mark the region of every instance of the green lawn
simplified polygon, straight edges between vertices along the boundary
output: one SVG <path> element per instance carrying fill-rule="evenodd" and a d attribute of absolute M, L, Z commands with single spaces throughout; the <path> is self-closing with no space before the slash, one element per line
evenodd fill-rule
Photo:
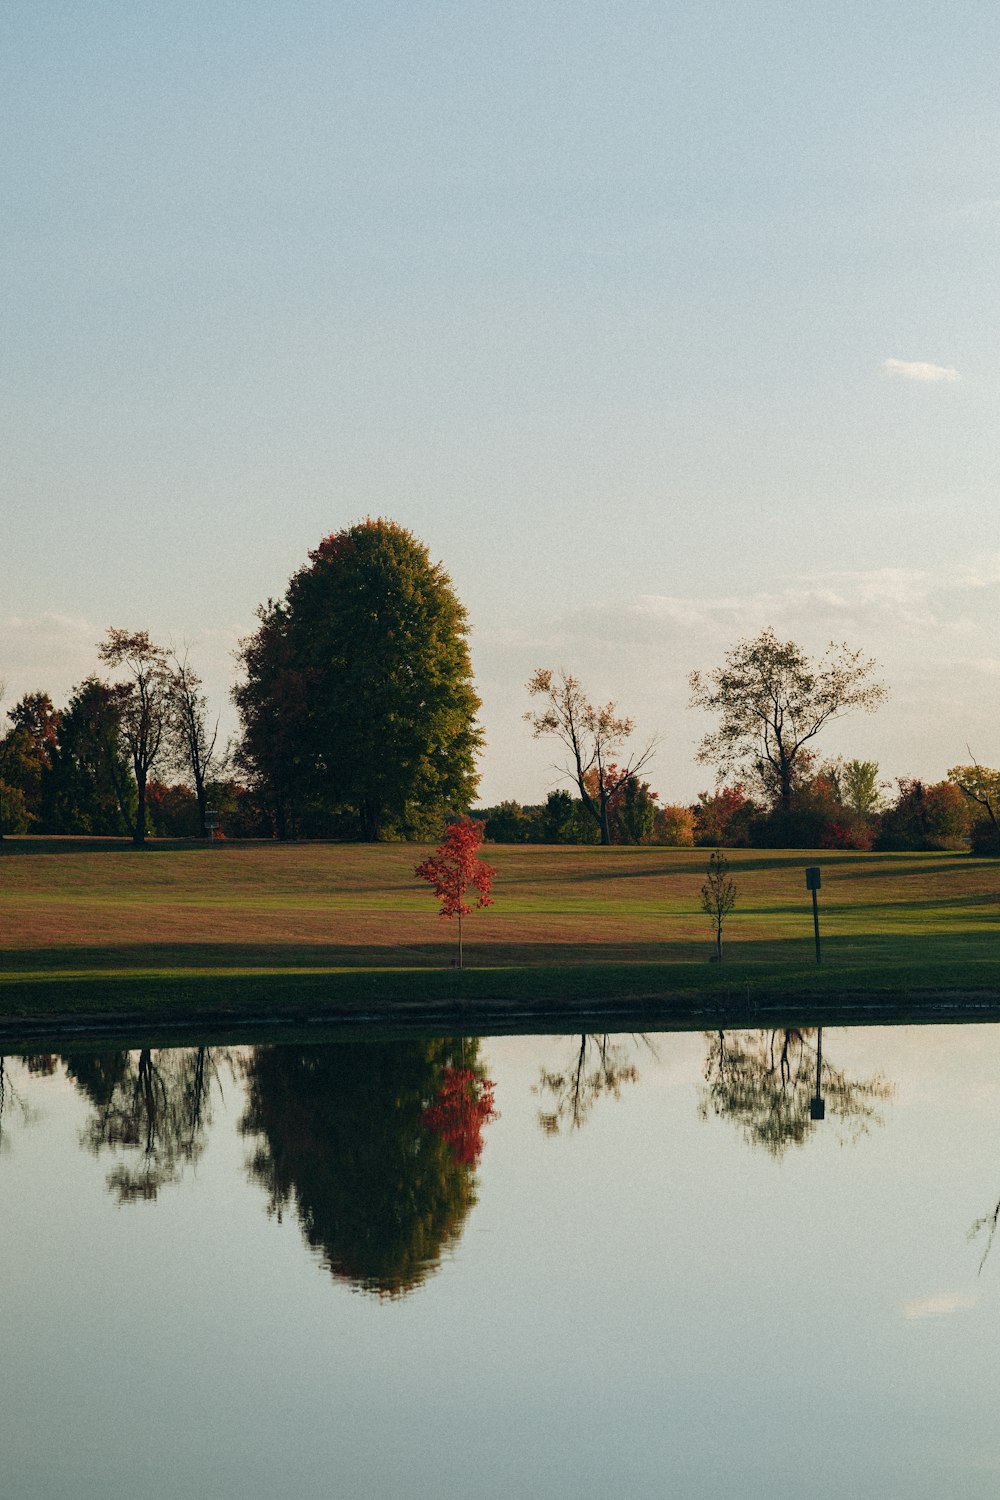
<path fill-rule="evenodd" d="M 433 1003 L 577 1003 L 601 999 L 786 994 L 903 996 L 919 991 L 999 993 L 1000 864 L 962 854 L 886 854 L 732 851 L 729 856 L 738 891 L 737 909 L 727 923 L 725 963 L 710 965 L 711 933 L 698 901 L 709 851 L 648 848 L 490 846 L 485 853 L 497 869 L 494 906 L 465 920 L 467 970 L 452 971 L 456 924 L 439 920 L 430 890 L 412 874 L 423 846 L 241 843 L 198 845 L 154 842 L 142 852 L 115 841 L 9 838 L 0 843 L 0 1016 L 184 1009 L 207 1014 L 259 1013 Z M 822 865 L 823 968 L 813 962 L 811 906 L 803 871 L 810 862 Z"/>

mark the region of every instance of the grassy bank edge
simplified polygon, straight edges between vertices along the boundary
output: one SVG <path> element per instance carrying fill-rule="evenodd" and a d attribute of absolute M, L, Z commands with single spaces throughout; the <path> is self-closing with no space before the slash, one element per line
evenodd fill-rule
<path fill-rule="evenodd" d="M 66 1033 L 75 1036 L 141 1029 L 163 1032 L 221 1030 L 232 1039 L 259 1039 L 264 1029 L 287 1035 L 288 1028 L 353 1027 L 379 1034 L 392 1027 L 458 1031 L 501 1030 L 729 1029 L 773 1025 L 832 1025 L 1000 1019 L 1000 980 L 995 963 L 963 965 L 917 963 L 856 970 L 797 967 L 773 972 L 754 967 L 670 963 L 503 967 L 456 970 L 411 969 L 133 972 L 0 977 L 0 1040 Z"/>

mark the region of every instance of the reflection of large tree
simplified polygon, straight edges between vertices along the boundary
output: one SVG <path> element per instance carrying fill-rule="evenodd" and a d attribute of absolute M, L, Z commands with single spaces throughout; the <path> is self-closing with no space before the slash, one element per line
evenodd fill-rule
<path fill-rule="evenodd" d="M 700 1112 L 704 1119 L 711 1112 L 739 1124 L 749 1145 L 761 1146 L 777 1158 L 790 1146 L 804 1144 L 811 1127 L 810 1105 L 816 1087 L 817 1055 L 815 1032 L 787 1027 L 763 1032 L 709 1033 Z M 877 1106 L 891 1096 L 894 1088 L 879 1075 L 853 1081 L 823 1058 L 821 1062 L 821 1091 L 828 1115 L 840 1121 L 854 1138 L 863 1133 L 871 1123 L 882 1123 Z"/>
<path fill-rule="evenodd" d="M 204 1047 L 185 1049 L 127 1051 L 70 1055 L 63 1060 L 68 1075 L 93 1105 L 93 1112 L 81 1134 L 82 1143 L 95 1154 L 108 1150 L 119 1158 L 108 1177 L 108 1185 L 121 1202 L 155 1199 L 161 1186 L 178 1181 L 183 1167 L 196 1161 L 203 1151 L 210 1120 L 211 1083 L 216 1074 L 212 1053 Z"/>
<path fill-rule="evenodd" d="M 5 1128 L 5 1117 L 14 1111 L 24 1125 L 32 1123 L 37 1117 L 31 1105 L 15 1086 L 10 1076 L 10 1059 L 0 1055 L 0 1151 L 6 1150 L 10 1143 Z M 48 1075 L 54 1072 L 58 1060 L 51 1055 L 27 1055 L 16 1059 L 32 1075 Z"/>
<path fill-rule="evenodd" d="M 637 1082 L 639 1072 L 629 1057 L 627 1047 L 607 1034 L 582 1034 L 567 1065 L 563 1069 L 553 1070 L 542 1067 L 534 1092 L 546 1099 L 546 1106 L 538 1111 L 539 1124 L 546 1134 L 557 1135 L 563 1125 L 576 1130 L 583 1125 L 594 1106 L 604 1096 L 619 1099 L 623 1084 Z"/>
<path fill-rule="evenodd" d="M 249 1164 L 251 1176 L 268 1191 L 271 1211 L 280 1214 L 293 1203 L 305 1237 L 334 1275 L 381 1296 L 398 1296 L 414 1288 L 436 1269 L 445 1250 L 457 1242 L 474 1199 L 475 1152 L 457 1150 L 438 1121 L 450 1084 L 470 1072 L 482 1076 L 476 1060 L 477 1043 L 439 1040 L 254 1049 L 247 1066 L 247 1109 L 240 1129 L 258 1140 Z"/>
<path fill-rule="evenodd" d="M 6 1149 L 9 1143 L 5 1128 L 5 1116 L 9 1114 L 12 1105 L 16 1106 L 25 1119 L 27 1115 L 27 1105 L 15 1088 L 10 1077 L 8 1059 L 0 1055 L 0 1150 Z"/>

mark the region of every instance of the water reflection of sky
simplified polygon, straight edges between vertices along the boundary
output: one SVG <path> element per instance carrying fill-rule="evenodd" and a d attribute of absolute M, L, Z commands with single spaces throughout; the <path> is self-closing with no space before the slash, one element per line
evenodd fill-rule
<path fill-rule="evenodd" d="M 107 1187 L 115 1153 L 83 1149 L 92 1112 L 62 1072 L 32 1079 L 16 1064 L 8 1075 L 36 1119 L 28 1125 L 8 1106 L 0 1176 L 6 1355 L 0 1366 L 0 1491 L 25 1500 L 127 1495 L 566 1496 L 994 1496 L 1000 1467 L 996 1341 L 1000 1247 L 977 1274 L 984 1242 L 966 1234 L 1000 1199 L 1000 1030 L 990 1027 L 824 1032 L 824 1061 L 854 1080 L 882 1074 L 894 1088 L 859 1138 L 830 1115 L 780 1155 L 750 1143 L 739 1120 L 701 1109 L 710 1044 L 703 1035 L 658 1035 L 652 1050 L 619 1038 L 639 1076 L 598 1094 L 580 1128 L 540 1129 L 542 1071 L 561 1077 L 577 1061 L 579 1038 L 500 1038 L 481 1044 L 501 1117 L 485 1127 L 471 1207 L 431 1273 L 405 1297 L 367 1296 L 323 1267 L 290 1200 L 279 1224 L 251 1170 L 243 1074 L 223 1067 L 206 1145 L 152 1200 L 126 1201 Z"/>

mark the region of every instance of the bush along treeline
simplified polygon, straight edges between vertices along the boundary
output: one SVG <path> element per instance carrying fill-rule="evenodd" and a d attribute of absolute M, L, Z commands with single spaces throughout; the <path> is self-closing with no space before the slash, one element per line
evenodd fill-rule
<path fill-rule="evenodd" d="M 787 804 L 759 787 L 753 796 L 741 781 L 701 793 L 694 805 L 661 805 L 656 793 L 643 781 L 627 782 L 611 800 L 611 843 L 673 847 L 790 848 L 895 851 L 939 851 L 971 849 L 980 854 L 1000 854 L 1000 833 L 996 820 L 1000 774 L 975 767 L 955 767 L 942 782 L 928 783 L 912 778 L 900 778 L 891 789 L 880 782 L 876 762 L 829 760 L 797 777 Z M 485 839 L 494 843 L 598 844 L 600 835 L 581 800 L 561 789 L 550 792 L 545 804 L 524 806 L 512 801 L 472 812 L 472 817 L 485 823 Z M 987 806 L 976 802 L 962 786 L 970 784 L 970 772 L 992 782 L 994 790 Z"/>
<path fill-rule="evenodd" d="M 108 630 L 96 653 L 103 672 L 79 683 L 62 709 L 40 690 L 9 707 L 0 741 L 0 839 L 4 832 L 104 836 L 207 837 L 218 823 L 226 837 L 429 839 L 469 811 L 477 789 L 476 757 L 483 743 L 468 645 L 468 619 L 446 572 L 417 538 L 391 520 L 369 519 L 326 537 L 290 581 L 283 597 L 260 606 L 257 629 L 239 647 L 240 678 L 232 693 L 242 728 L 236 744 L 224 745 L 189 655 L 159 646 L 143 631 Z M 663 803 L 643 777 L 658 740 L 633 748 L 634 722 L 613 703 L 595 703 L 569 671 L 538 668 L 527 684 L 530 731 L 561 746 L 563 784 L 537 806 L 509 802 L 471 813 L 491 842 L 887 850 L 963 850 L 1000 854 L 1000 772 L 974 764 L 956 766 L 938 784 L 903 778 L 889 789 L 873 761 L 819 759 L 815 742 L 827 723 L 849 712 L 874 712 L 887 695 L 872 658 L 833 642 L 816 660 L 766 628 L 734 646 L 718 668 L 690 674 L 691 706 L 713 716 L 696 757 L 714 770 L 716 788 L 689 806 Z"/>

